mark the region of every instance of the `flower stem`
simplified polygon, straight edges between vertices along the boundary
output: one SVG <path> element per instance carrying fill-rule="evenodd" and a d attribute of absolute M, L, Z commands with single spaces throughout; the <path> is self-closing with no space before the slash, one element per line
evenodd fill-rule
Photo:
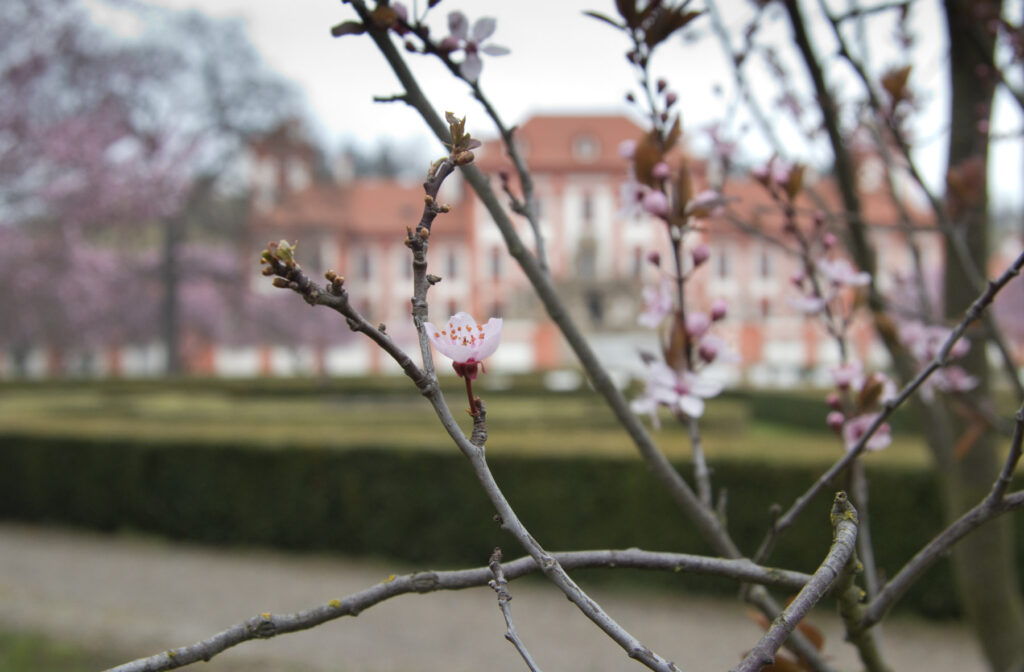
<path fill-rule="evenodd" d="M 476 417 L 478 410 L 472 390 L 472 381 L 469 376 L 465 376 L 464 378 L 466 386 L 467 395 L 469 403 L 469 409 L 470 415 Z"/>

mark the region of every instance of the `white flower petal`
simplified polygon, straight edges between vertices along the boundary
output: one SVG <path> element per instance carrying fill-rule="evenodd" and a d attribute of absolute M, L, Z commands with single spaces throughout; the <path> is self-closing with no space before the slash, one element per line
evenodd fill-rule
<path fill-rule="evenodd" d="M 459 40 L 465 40 L 468 32 L 468 20 L 462 12 L 458 11 L 450 12 L 448 16 L 449 31 L 451 36 Z"/>
<path fill-rule="evenodd" d="M 500 56 L 507 55 L 512 52 L 509 48 L 498 45 L 487 45 L 480 47 L 480 51 L 492 56 Z"/>
<path fill-rule="evenodd" d="M 698 418 L 702 416 L 704 411 L 705 405 L 704 401 L 698 397 L 690 395 L 681 395 L 678 401 L 678 408 L 689 417 L 694 418 Z"/>
<path fill-rule="evenodd" d="M 475 53 L 468 53 L 460 67 L 460 72 L 465 79 L 474 83 L 478 79 L 482 70 L 482 62 L 479 56 Z"/>
<path fill-rule="evenodd" d="M 496 19 L 492 17 L 482 17 L 475 22 L 472 31 L 472 41 L 477 43 L 481 42 L 492 35 L 496 27 Z"/>

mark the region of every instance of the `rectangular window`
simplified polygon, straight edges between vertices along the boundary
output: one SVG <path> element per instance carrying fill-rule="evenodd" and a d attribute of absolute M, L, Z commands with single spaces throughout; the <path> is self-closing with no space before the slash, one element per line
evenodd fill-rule
<path fill-rule="evenodd" d="M 759 264 L 759 275 L 763 278 L 768 278 L 772 277 L 773 260 L 770 251 L 766 249 L 762 249 L 760 253 Z"/>
<path fill-rule="evenodd" d="M 645 260 L 645 256 L 642 248 L 638 247 L 633 249 L 633 254 L 631 270 L 631 277 L 635 279 L 640 279 L 642 275 Z"/>
<path fill-rule="evenodd" d="M 491 249 L 490 262 L 490 273 L 492 281 L 496 282 L 500 281 L 502 272 L 502 260 L 503 252 L 500 248 L 496 247 Z"/>
<path fill-rule="evenodd" d="M 583 191 L 581 197 L 581 210 L 583 222 L 587 224 L 592 223 L 594 216 L 594 209 L 593 196 L 590 191 Z"/>
<path fill-rule="evenodd" d="M 716 273 L 717 277 L 724 280 L 729 278 L 731 274 L 731 261 L 728 249 L 722 247 L 715 256 L 716 262 Z"/>
<path fill-rule="evenodd" d="M 455 250 L 449 250 L 446 261 L 446 275 L 448 279 L 456 279 L 458 272 L 458 257 Z"/>
<path fill-rule="evenodd" d="M 372 265 L 372 258 L 370 253 L 367 249 L 360 253 L 358 261 L 358 267 L 359 277 L 364 280 L 368 280 L 372 279 L 372 274 L 373 270 Z"/>

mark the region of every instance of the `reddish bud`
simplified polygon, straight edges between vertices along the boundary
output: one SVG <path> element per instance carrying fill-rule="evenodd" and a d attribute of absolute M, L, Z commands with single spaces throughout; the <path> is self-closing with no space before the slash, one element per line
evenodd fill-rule
<path fill-rule="evenodd" d="M 700 312 L 694 312 L 687 315 L 685 321 L 685 330 L 687 335 L 691 338 L 698 338 L 707 332 L 711 324 L 711 319 L 707 314 Z"/>
<path fill-rule="evenodd" d="M 652 251 L 647 254 L 646 259 L 648 262 L 657 267 L 660 267 L 661 259 L 660 253 L 657 251 Z"/>
<path fill-rule="evenodd" d="M 837 241 L 836 236 L 830 232 L 826 232 L 822 237 L 821 241 L 823 246 L 826 250 L 830 249 L 836 245 Z"/>
<path fill-rule="evenodd" d="M 845 422 L 845 416 L 842 412 L 836 411 L 832 411 L 827 414 L 826 421 L 829 427 L 836 433 L 840 433 Z"/>
<path fill-rule="evenodd" d="M 834 410 L 841 410 L 841 400 L 837 392 L 830 392 L 826 399 L 828 406 Z"/>
<path fill-rule="evenodd" d="M 663 92 L 667 87 L 667 81 L 663 78 L 659 78 L 656 83 L 658 93 Z"/>
<path fill-rule="evenodd" d="M 447 36 L 437 45 L 437 49 L 443 54 L 448 54 L 458 48 L 458 40 L 451 36 Z"/>
<path fill-rule="evenodd" d="M 691 256 L 694 266 L 697 267 L 701 265 L 707 261 L 711 254 L 709 246 L 707 244 L 701 243 L 694 247 L 691 251 Z"/>
<path fill-rule="evenodd" d="M 671 108 L 678 100 L 678 96 L 673 92 L 668 92 L 665 97 L 666 105 Z"/>
<path fill-rule="evenodd" d="M 666 194 L 657 190 L 650 190 L 644 197 L 642 201 L 642 207 L 649 214 L 660 217 L 666 217 L 669 213 L 669 201 Z"/>
<path fill-rule="evenodd" d="M 723 299 L 716 299 L 712 304 L 710 311 L 710 314 L 712 321 L 720 321 L 726 317 L 728 310 L 728 303 Z"/>
<path fill-rule="evenodd" d="M 713 340 L 704 339 L 698 349 L 698 353 L 702 360 L 708 363 L 713 362 L 717 357 L 719 353 L 719 348 L 717 343 Z"/>

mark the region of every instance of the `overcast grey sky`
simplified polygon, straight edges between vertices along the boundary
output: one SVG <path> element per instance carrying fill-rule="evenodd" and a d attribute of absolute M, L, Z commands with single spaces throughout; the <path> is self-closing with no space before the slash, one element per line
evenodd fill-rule
<path fill-rule="evenodd" d="M 587 8 L 615 15 L 613 0 L 445 0 L 432 12 L 434 33 L 446 34 L 446 14 L 458 8 L 472 21 L 481 16 L 497 16 L 499 27 L 490 41 L 511 48 L 510 56 L 485 57 L 481 84 L 507 122 L 517 123 L 536 111 L 627 111 L 622 96 L 635 85 L 624 57 L 627 41 L 609 27 L 581 15 Z M 216 16 L 243 16 L 251 37 L 269 66 L 297 82 L 303 88 L 320 134 L 331 148 L 353 139 L 369 144 L 383 135 L 402 140 L 428 137 L 418 116 L 405 105 L 372 103 L 373 96 L 399 92 L 398 83 L 368 38 L 363 37 L 331 38 L 329 31 L 332 25 L 354 17 L 353 9 L 337 0 L 150 0 L 155 4 L 179 8 L 194 8 Z M 690 45 L 675 39 L 656 56 L 655 67 L 679 92 L 686 128 L 692 132 L 724 115 L 726 99 L 713 93 L 714 84 L 731 81 L 718 44 L 710 35 Z M 936 12 L 917 11 L 918 35 L 931 57 L 915 62 L 914 85 L 931 101 L 919 124 L 919 138 L 940 137 L 946 117 L 941 64 L 941 26 Z M 482 112 L 466 90 L 431 59 L 410 55 L 408 59 L 437 108 L 454 112 L 479 121 L 477 136 L 488 129 Z M 1003 144 L 996 155 L 999 194 L 1020 206 L 1024 168 L 1020 140 Z M 929 178 L 937 183 L 942 177 L 941 142 L 922 143 L 921 164 L 931 168 Z M 1000 106 L 996 130 L 1022 129 L 1024 122 L 1015 106 Z M 872 46 L 875 65 L 895 63 L 891 35 L 885 34 Z M 817 156 L 793 136 L 794 158 L 827 159 L 827 152 Z M 771 153 L 767 146 L 750 139 L 743 148 L 763 160 Z M 749 6 L 748 0 L 721 1 L 724 8 Z M 767 29 L 783 38 L 786 30 L 780 21 Z M 918 3 L 926 9 L 938 3 Z"/>

